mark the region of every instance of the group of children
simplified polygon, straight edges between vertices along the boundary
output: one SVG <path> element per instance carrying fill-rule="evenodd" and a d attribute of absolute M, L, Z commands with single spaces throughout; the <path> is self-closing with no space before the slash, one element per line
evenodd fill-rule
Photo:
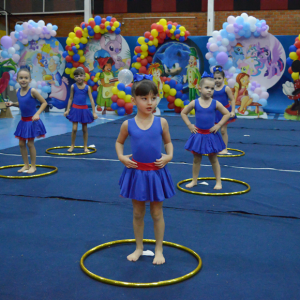
<path fill-rule="evenodd" d="M 133 209 L 133 226 L 136 243 L 136 250 L 126 258 L 130 261 L 137 261 L 143 253 L 143 241 L 145 206 L 146 201 L 150 201 L 150 210 L 154 225 L 156 244 L 153 264 L 163 264 L 165 260 L 163 253 L 163 241 L 165 226 L 163 214 L 163 200 L 175 195 L 174 185 L 167 164 L 173 159 L 173 146 L 170 135 L 168 123 L 164 118 L 154 117 L 153 112 L 156 106 L 158 91 L 156 84 L 142 75 L 134 76 L 134 83 L 132 87 L 132 100 L 137 108 L 137 115 L 133 118 L 123 122 L 115 145 L 118 158 L 125 166 L 119 181 L 121 196 L 132 199 Z M 204 72 L 199 87 L 200 97 L 192 101 L 182 110 L 181 115 L 183 120 L 192 133 L 185 145 L 185 149 L 190 151 L 194 154 L 193 169 L 193 179 L 191 183 L 186 185 L 189 189 L 197 184 L 197 179 L 199 174 L 202 155 L 207 153 L 216 178 L 216 184 L 214 188 L 218 190 L 222 188 L 220 167 L 217 156 L 218 153 L 226 153 L 228 140 L 227 129 L 228 122 L 232 122 L 235 117 L 234 112 L 235 108 L 233 95 L 230 89 L 224 85 L 224 73 L 221 67 L 215 67 L 214 75 Z M 15 135 L 20 141 L 20 147 L 25 166 L 18 171 L 32 173 L 36 170 L 35 164 L 36 152 L 34 146 L 34 138 L 44 136 L 46 132 L 45 128 L 39 117 L 40 113 L 46 108 L 47 103 L 37 91 L 29 86 L 31 80 L 29 68 L 23 67 L 18 71 L 17 80 L 21 87 L 17 92 L 18 103 L 7 103 L 7 106 L 19 106 L 22 118 L 18 125 Z M 84 142 L 84 151 L 87 152 L 87 124 L 93 122 L 97 117 L 90 90 L 84 82 L 84 72 L 83 68 L 77 68 L 74 74 L 75 83 L 71 88 L 71 93 L 65 115 L 73 124 L 71 146 L 67 151 L 72 152 L 74 147 L 78 122 L 82 123 Z M 130 136 L 132 155 L 124 155 L 124 142 Z M 188 113 L 195 108 L 196 120 L 196 126 L 189 121 Z M 86 104 L 87 94 L 91 101 L 93 115 Z M 31 166 L 29 166 L 26 142 L 29 148 L 31 160 Z M 42 104 L 36 112 L 36 98 Z M 160 153 L 163 141 L 166 154 Z M 229 98 L 232 102 L 232 109 L 229 103 Z M 218 133 L 220 128 L 222 136 Z"/>

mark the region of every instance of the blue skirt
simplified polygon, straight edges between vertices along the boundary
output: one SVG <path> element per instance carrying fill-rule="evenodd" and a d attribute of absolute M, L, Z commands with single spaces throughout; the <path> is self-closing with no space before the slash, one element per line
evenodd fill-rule
<path fill-rule="evenodd" d="M 132 168 L 127 168 L 125 167 L 119 181 L 120 189 L 120 195 L 126 198 L 129 198 L 140 201 L 162 201 L 166 198 L 169 198 L 175 195 L 175 190 L 173 181 L 166 165 L 164 168 L 157 170 L 145 171 Z"/>
<path fill-rule="evenodd" d="M 222 113 L 217 110 L 216 109 L 215 122 L 216 124 L 219 123 L 219 122 L 222 118 L 223 117 Z M 234 117 L 229 119 L 226 123 L 227 124 L 231 123 L 235 121 L 236 121 L 237 118 L 236 115 Z M 232 111 L 232 109 L 231 105 L 226 109 L 230 112 Z"/>
<path fill-rule="evenodd" d="M 221 136 L 219 132 L 215 133 L 217 134 L 212 133 L 208 134 L 194 133 L 192 133 L 185 145 L 186 150 L 200 154 L 206 154 L 217 153 L 225 149 L 226 147 Z"/>
<path fill-rule="evenodd" d="M 45 137 L 46 131 L 45 127 L 42 121 L 39 118 L 39 120 L 32 122 L 34 121 L 24 121 L 20 120 L 17 126 L 16 130 L 14 134 L 16 138 L 23 140 L 33 139 L 36 138 Z"/>
<path fill-rule="evenodd" d="M 84 124 L 88 123 L 92 123 L 94 120 L 93 114 L 91 112 L 88 108 L 82 109 L 71 107 L 69 114 L 67 117 L 71 122 L 78 122 Z"/>

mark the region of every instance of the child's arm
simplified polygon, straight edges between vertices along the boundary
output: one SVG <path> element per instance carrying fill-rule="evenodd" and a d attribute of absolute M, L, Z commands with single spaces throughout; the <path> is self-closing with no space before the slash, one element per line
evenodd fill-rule
<path fill-rule="evenodd" d="M 15 106 L 15 107 L 19 107 L 19 102 L 15 102 L 9 101 L 10 102 L 5 102 L 6 107 Z M 16 92 L 17 93 L 19 89 L 17 89 Z"/>
<path fill-rule="evenodd" d="M 156 160 L 154 163 L 157 167 L 162 168 L 169 162 L 172 160 L 173 156 L 173 143 L 172 145 L 169 129 L 169 127 L 166 119 L 162 118 L 161 119 L 161 123 L 163 131 L 162 136 L 164 143 L 165 150 L 167 154 L 163 154 L 162 152 L 162 156 L 161 158 Z"/>
<path fill-rule="evenodd" d="M 101 78 L 100 81 L 101 81 L 101 85 L 104 87 L 110 87 L 115 85 L 115 83 L 105 83 L 104 78 Z"/>
<path fill-rule="evenodd" d="M 43 111 L 44 111 L 48 104 L 47 103 L 45 99 L 33 88 L 31 90 L 31 94 L 33 98 L 37 99 L 41 104 L 40 108 L 39 109 L 32 118 L 32 122 L 33 121 L 39 120 L 40 113 Z"/>
<path fill-rule="evenodd" d="M 65 117 L 68 116 L 72 103 L 74 94 L 74 87 L 72 84 L 70 92 L 70 97 L 68 101 L 67 109 L 64 114 Z"/>
<path fill-rule="evenodd" d="M 192 133 L 197 133 L 197 129 L 196 129 L 195 125 L 190 122 L 188 117 L 187 115 L 191 110 L 195 108 L 195 100 L 193 100 L 186 106 L 184 108 L 181 112 L 181 116 L 183 120 Z"/>
<path fill-rule="evenodd" d="M 116 150 L 118 157 L 119 160 L 128 168 L 137 168 L 137 163 L 131 160 L 130 158 L 132 155 L 133 154 L 127 155 L 125 155 L 123 154 L 124 150 L 124 143 L 129 134 L 128 133 L 128 120 L 124 121 L 121 127 L 120 132 L 115 145 Z"/>
<path fill-rule="evenodd" d="M 228 110 L 218 101 L 216 101 L 216 109 L 220 111 L 223 115 L 222 119 L 216 124 L 211 128 L 210 127 L 210 132 L 215 133 L 229 120 L 230 116 L 230 114 Z"/>
<path fill-rule="evenodd" d="M 91 103 L 93 114 L 94 119 L 97 119 L 98 117 L 95 111 L 95 105 L 94 100 L 92 96 L 92 94 L 89 86 L 88 88 L 88 95 Z"/>
<path fill-rule="evenodd" d="M 225 90 L 227 94 L 229 99 L 230 99 L 231 103 L 232 110 L 231 111 L 230 116 L 231 118 L 235 116 L 235 97 L 234 97 L 232 92 L 230 88 L 227 86 L 225 89 Z"/>

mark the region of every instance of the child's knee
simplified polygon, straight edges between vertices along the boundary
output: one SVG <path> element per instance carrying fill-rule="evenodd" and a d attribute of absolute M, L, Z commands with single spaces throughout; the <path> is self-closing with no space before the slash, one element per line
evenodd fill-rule
<path fill-rule="evenodd" d="M 133 214 L 134 219 L 139 220 L 143 219 L 145 215 L 145 209 L 134 209 Z"/>
<path fill-rule="evenodd" d="M 202 155 L 195 155 L 194 153 L 194 157 L 193 162 L 195 164 L 200 164 L 202 159 Z"/>
<path fill-rule="evenodd" d="M 19 144 L 20 148 L 25 148 L 26 146 L 26 140 L 19 140 Z"/>
<path fill-rule="evenodd" d="M 157 207 L 153 208 L 153 207 L 151 208 L 150 206 L 150 210 L 151 216 L 153 220 L 153 221 L 157 221 L 161 219 L 163 216 L 163 212 L 162 207 Z"/>
<path fill-rule="evenodd" d="M 27 144 L 28 148 L 33 148 L 34 146 L 34 140 L 29 140 Z"/>

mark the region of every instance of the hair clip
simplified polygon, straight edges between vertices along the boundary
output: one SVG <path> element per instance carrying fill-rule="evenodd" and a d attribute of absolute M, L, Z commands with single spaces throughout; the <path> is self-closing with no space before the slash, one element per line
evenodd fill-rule
<path fill-rule="evenodd" d="M 134 75 L 134 82 L 138 82 L 144 80 L 144 79 L 151 80 L 152 82 L 153 77 L 152 75 L 142 74 L 137 73 L 137 74 Z"/>
<path fill-rule="evenodd" d="M 205 70 L 201 77 L 202 78 L 214 78 L 213 74 L 208 74 Z"/>
<path fill-rule="evenodd" d="M 223 70 L 224 69 L 220 66 L 217 66 L 213 68 L 213 72 L 219 71 L 222 72 Z"/>

